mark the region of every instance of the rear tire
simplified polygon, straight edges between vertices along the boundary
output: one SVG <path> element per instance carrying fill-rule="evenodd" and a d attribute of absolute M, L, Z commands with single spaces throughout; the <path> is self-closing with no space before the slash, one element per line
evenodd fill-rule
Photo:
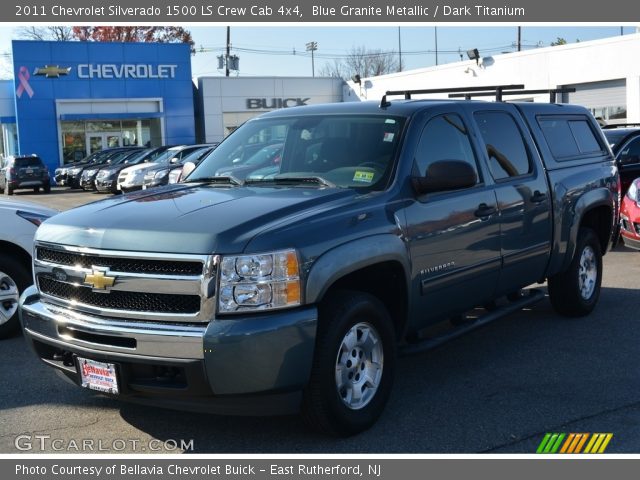
<path fill-rule="evenodd" d="M 46 192 L 47 194 L 51 192 L 51 185 L 49 184 L 45 184 L 43 188 L 45 194 Z"/>
<path fill-rule="evenodd" d="M 394 326 L 385 306 L 376 298 L 366 293 L 343 291 L 334 294 L 326 301 L 321 304 L 315 352 L 311 377 L 303 396 L 302 414 L 306 422 L 314 429 L 336 436 L 349 436 L 364 431 L 373 425 L 382 413 L 390 394 L 394 376 L 396 351 Z"/>
<path fill-rule="evenodd" d="M 19 330 L 18 303 L 19 295 L 32 283 L 30 271 L 29 267 L 21 264 L 18 260 L 7 254 L 0 254 L 0 339 L 7 338 Z"/>
<path fill-rule="evenodd" d="M 40 189 L 40 187 L 34 187 L 33 190 L 34 193 L 39 193 Z"/>
<path fill-rule="evenodd" d="M 555 310 L 562 315 L 573 317 L 585 316 L 592 312 L 598 301 L 601 287 L 602 275 L 602 254 L 599 239 L 593 230 L 589 228 L 580 228 L 578 235 L 575 253 L 567 270 L 548 279 L 548 289 L 551 302 Z"/>

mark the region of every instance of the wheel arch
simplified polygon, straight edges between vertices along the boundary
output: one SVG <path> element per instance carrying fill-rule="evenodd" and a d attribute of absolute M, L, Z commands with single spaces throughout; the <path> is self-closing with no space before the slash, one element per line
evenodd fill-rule
<path fill-rule="evenodd" d="M 305 294 L 307 303 L 320 303 L 334 291 L 345 290 L 354 290 L 372 294 L 384 304 L 393 321 L 397 337 L 401 337 L 407 324 L 408 298 L 410 279 L 409 257 L 405 245 L 399 237 L 389 234 L 370 236 L 369 237 L 346 243 L 327 252 L 318 258 L 313 265 L 307 278 Z"/>

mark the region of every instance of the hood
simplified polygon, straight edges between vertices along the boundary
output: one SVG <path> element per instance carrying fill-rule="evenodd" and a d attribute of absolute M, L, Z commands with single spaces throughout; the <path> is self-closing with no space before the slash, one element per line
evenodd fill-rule
<path fill-rule="evenodd" d="M 271 227 L 300 215 L 311 215 L 315 210 L 349 203 L 357 193 L 348 189 L 304 188 L 284 188 L 247 186 L 193 185 L 177 184 L 107 199 L 64 212 L 44 222 L 38 230 L 36 239 L 40 241 L 102 249 L 153 252 L 205 254 L 214 253 L 240 253 L 255 235 Z"/>

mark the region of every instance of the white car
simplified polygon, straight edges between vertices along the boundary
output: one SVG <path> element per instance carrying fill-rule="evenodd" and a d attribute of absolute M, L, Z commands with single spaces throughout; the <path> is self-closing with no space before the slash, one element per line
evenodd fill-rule
<path fill-rule="evenodd" d="M 33 241 L 36 230 L 41 223 L 58 212 L 55 210 L 24 201 L 0 200 L 0 339 L 8 337 L 19 329 L 18 310 L 18 299 L 23 290 L 33 283 L 32 264 Z"/>

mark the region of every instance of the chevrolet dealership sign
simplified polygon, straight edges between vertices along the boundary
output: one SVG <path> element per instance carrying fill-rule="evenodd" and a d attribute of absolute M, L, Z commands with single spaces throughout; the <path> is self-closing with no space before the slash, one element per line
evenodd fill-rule
<path fill-rule="evenodd" d="M 124 79 L 128 78 L 135 79 L 170 79 L 175 78 L 175 73 L 177 68 L 177 64 L 161 64 L 157 65 L 137 64 L 79 64 L 77 67 L 77 78 L 86 79 L 102 78 L 107 79 Z"/>

